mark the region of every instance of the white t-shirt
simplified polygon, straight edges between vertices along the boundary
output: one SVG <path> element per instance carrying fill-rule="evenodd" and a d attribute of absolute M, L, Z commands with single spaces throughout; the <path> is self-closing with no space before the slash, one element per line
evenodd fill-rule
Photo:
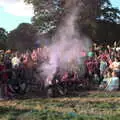
<path fill-rule="evenodd" d="M 11 63 L 12 61 L 12 66 L 15 67 L 15 66 L 19 66 L 20 62 L 20 59 L 17 57 L 13 57 Z"/>
<path fill-rule="evenodd" d="M 113 62 L 112 64 L 113 70 L 120 70 L 120 62 Z"/>

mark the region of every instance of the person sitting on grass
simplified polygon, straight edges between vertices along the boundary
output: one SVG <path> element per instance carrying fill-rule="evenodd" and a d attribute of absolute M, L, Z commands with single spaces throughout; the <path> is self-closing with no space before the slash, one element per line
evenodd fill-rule
<path fill-rule="evenodd" d="M 108 85 L 109 82 L 112 76 L 111 72 L 112 74 L 111 69 L 109 69 L 105 72 L 104 77 L 99 87 L 101 90 L 105 90 Z"/>
<path fill-rule="evenodd" d="M 111 91 L 120 89 L 119 88 L 119 77 L 118 77 L 116 72 L 113 71 L 112 74 L 112 76 L 106 89 L 106 90 Z"/>
<path fill-rule="evenodd" d="M 107 75 L 105 75 L 103 80 L 100 86 L 100 88 L 101 88 L 108 91 L 118 90 L 119 88 L 119 77 L 117 77 L 117 74 L 113 71 L 114 72 L 109 71 L 108 70 Z"/>

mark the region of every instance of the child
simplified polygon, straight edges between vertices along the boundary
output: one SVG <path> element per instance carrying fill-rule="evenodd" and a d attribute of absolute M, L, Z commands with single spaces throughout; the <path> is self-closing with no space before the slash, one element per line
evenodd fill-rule
<path fill-rule="evenodd" d="M 111 91 L 120 89 L 119 88 L 119 76 L 118 78 L 116 72 L 112 72 L 112 77 L 110 79 L 108 86 L 107 85 L 106 90 Z"/>
<path fill-rule="evenodd" d="M 107 74 L 107 76 L 105 76 L 101 85 L 100 84 L 100 88 L 104 89 L 108 91 L 118 90 L 119 88 L 119 78 L 118 78 L 116 73 L 114 72 L 112 72 L 108 71 Z"/>
<path fill-rule="evenodd" d="M 103 90 L 105 90 L 109 84 L 111 77 L 112 77 L 111 70 L 109 70 L 104 74 L 104 78 L 102 82 L 101 83 L 99 88 Z"/>
<path fill-rule="evenodd" d="M 102 78 L 105 71 L 108 66 L 107 61 L 106 63 L 105 59 L 101 59 L 100 64 L 100 75 Z"/>

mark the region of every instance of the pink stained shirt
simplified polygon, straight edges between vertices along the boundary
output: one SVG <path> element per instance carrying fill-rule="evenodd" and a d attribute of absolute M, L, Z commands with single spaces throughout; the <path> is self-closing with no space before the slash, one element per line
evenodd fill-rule
<path fill-rule="evenodd" d="M 91 73 L 95 72 L 96 65 L 96 61 L 94 60 L 89 60 L 85 61 L 85 63 L 87 67 L 89 73 Z"/>

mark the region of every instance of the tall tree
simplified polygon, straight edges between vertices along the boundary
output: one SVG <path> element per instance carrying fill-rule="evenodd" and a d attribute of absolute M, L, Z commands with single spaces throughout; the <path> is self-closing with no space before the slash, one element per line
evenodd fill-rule
<path fill-rule="evenodd" d="M 56 27 L 56 24 L 59 19 L 59 18 L 61 14 L 62 8 L 60 6 L 60 0 L 25 0 L 25 2 L 30 3 L 33 5 L 34 9 L 34 14 L 35 14 L 33 18 L 32 19 L 32 23 L 39 28 L 40 32 L 46 32 Z"/>
<path fill-rule="evenodd" d="M 33 25 L 26 23 L 21 23 L 15 30 L 11 31 L 8 35 L 8 47 L 12 49 L 16 49 L 22 51 L 28 49 L 32 49 L 34 47 L 35 39 L 36 41 L 35 37 L 37 32 L 37 30 Z"/>
<path fill-rule="evenodd" d="M 109 0 L 25 0 L 25 2 L 32 4 L 33 4 L 35 14 L 33 18 L 33 24 L 39 27 L 40 31 L 44 31 L 46 32 L 52 29 L 55 29 L 57 25 L 58 25 L 62 18 L 64 18 L 64 14 L 70 11 L 74 4 L 75 1 L 77 3 L 76 7 L 79 3 L 82 3 L 83 4 L 79 12 L 78 23 L 80 31 L 82 31 L 87 35 L 93 39 L 97 39 L 97 24 L 99 24 L 95 21 L 102 21 L 113 22 L 117 23 L 117 20 L 118 22 L 120 18 L 120 14 L 119 9 L 115 8 L 113 8 Z"/>
<path fill-rule="evenodd" d="M 117 8 L 112 7 L 112 4 L 108 1 L 110 0 L 106 0 L 106 2 L 103 2 L 100 8 L 100 11 L 97 17 L 97 19 L 102 20 L 109 22 L 112 22 L 117 23 L 120 18 L 120 10 Z"/>
<path fill-rule="evenodd" d="M 34 10 L 35 15 L 34 16 L 32 20 L 33 24 L 37 26 L 39 26 L 40 31 L 48 31 L 54 28 L 56 28 L 57 24 L 59 23 L 61 19 L 68 10 L 70 10 L 70 9 L 75 2 L 76 2 L 76 6 L 77 4 L 78 3 L 82 3 L 84 7 L 80 9 L 80 11 L 83 10 L 81 13 L 81 16 L 83 16 L 79 18 L 82 18 L 87 19 L 91 17 L 91 18 L 95 18 L 97 9 L 98 9 L 100 2 L 100 0 L 88 0 L 90 1 L 86 0 L 26 0 L 24 1 L 30 4 L 33 4 Z"/>

